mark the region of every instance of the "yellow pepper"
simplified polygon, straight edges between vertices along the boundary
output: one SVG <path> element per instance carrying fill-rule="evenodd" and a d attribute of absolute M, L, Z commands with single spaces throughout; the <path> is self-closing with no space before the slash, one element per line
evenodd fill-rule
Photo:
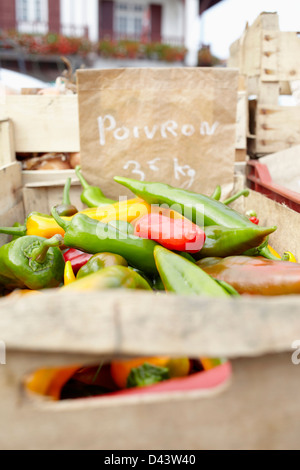
<path fill-rule="evenodd" d="M 64 276 L 64 285 L 66 286 L 73 283 L 76 279 L 72 266 L 71 261 L 67 261 L 65 265 Z"/>
<path fill-rule="evenodd" d="M 183 218 L 182 214 L 169 209 L 152 206 L 139 198 L 126 200 L 100 207 L 86 209 L 80 212 L 82 214 L 106 224 L 114 220 L 124 221 L 131 223 L 148 214 L 158 212 L 171 218 Z M 0 228 L 0 233 L 16 236 L 32 235 L 50 239 L 57 234 L 64 236 L 64 231 L 53 218 L 33 211 L 28 217 L 24 226 L 14 227 L 6 227 Z M 63 220 L 68 221 L 72 220 L 73 216 L 68 217 L 61 217 Z"/>
<path fill-rule="evenodd" d="M 287 251 L 288 252 L 284 252 L 282 259 L 286 261 L 293 262 L 293 263 L 297 263 L 297 259 L 296 258 L 291 252 Z"/>

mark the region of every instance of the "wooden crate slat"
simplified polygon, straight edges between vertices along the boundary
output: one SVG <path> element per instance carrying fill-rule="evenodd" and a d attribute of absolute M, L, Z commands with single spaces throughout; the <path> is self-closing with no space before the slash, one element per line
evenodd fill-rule
<path fill-rule="evenodd" d="M 45 96 L 8 95 L 5 100 L 2 112 L 11 119 L 14 125 L 15 135 L 15 150 L 20 153 L 33 152 L 80 152 L 79 131 L 78 106 L 77 95 L 57 96 L 53 97 Z"/>

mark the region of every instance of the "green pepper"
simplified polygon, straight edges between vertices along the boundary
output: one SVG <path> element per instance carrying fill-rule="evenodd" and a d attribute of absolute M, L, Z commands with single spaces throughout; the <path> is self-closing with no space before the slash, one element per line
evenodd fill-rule
<path fill-rule="evenodd" d="M 83 188 L 83 191 L 81 195 L 81 201 L 90 208 L 103 206 L 115 203 L 117 201 L 106 198 L 102 192 L 100 188 L 89 185 L 83 176 L 81 172 L 81 167 L 77 166 L 75 170 L 77 176 Z"/>
<path fill-rule="evenodd" d="M 82 278 L 90 274 L 97 272 L 106 267 L 111 266 L 117 265 L 128 266 L 127 262 L 122 256 L 110 253 L 99 253 L 94 255 L 90 259 L 85 265 L 81 267 L 77 274 L 77 279 Z"/>
<path fill-rule="evenodd" d="M 195 264 L 180 256 L 160 246 L 156 246 L 154 250 L 154 254 L 157 267 L 159 273 L 166 290 L 166 291 L 184 295 L 205 295 L 215 297 L 228 297 L 229 295 L 227 291 L 215 281 L 212 277 L 207 274 Z"/>
<path fill-rule="evenodd" d="M 124 266 L 116 265 L 106 267 L 99 271 L 88 275 L 69 284 L 63 287 L 62 290 L 83 291 L 81 292 L 89 291 L 102 290 L 118 288 L 152 290 L 151 287 L 145 279 L 136 272 Z"/>
<path fill-rule="evenodd" d="M 74 216 L 71 221 L 66 221 L 59 217 L 54 207 L 52 214 L 57 223 L 65 232 L 64 242 L 65 246 L 92 254 L 96 254 L 102 252 L 107 252 L 117 254 L 123 256 L 127 261 L 129 265 L 141 270 L 147 274 L 157 274 L 153 251 L 156 245 L 156 242 L 125 233 L 118 230 L 110 224 L 104 224 L 83 214 L 79 213 Z"/>
<path fill-rule="evenodd" d="M 252 227 L 252 223 L 248 218 L 221 202 L 204 195 L 171 186 L 163 183 L 151 182 L 142 182 L 137 180 L 120 177 L 115 177 L 114 180 L 131 190 L 134 194 L 140 197 L 150 204 L 166 204 L 171 208 L 179 207 L 183 215 L 198 225 L 201 226 L 217 225 L 232 228 L 243 228 Z M 270 259 L 277 259 L 270 251 L 267 247 L 263 247 L 260 254 Z"/>
<path fill-rule="evenodd" d="M 132 224 L 126 221 L 122 220 L 115 220 L 107 222 L 118 230 L 129 234 L 134 234 L 134 228 Z"/>
<path fill-rule="evenodd" d="M 5 245 L 0 248 L 0 284 L 9 289 L 13 289 L 17 288 L 21 289 L 26 288 L 34 290 L 38 290 L 46 288 L 54 288 L 59 286 L 63 280 L 64 270 L 65 264 L 63 256 L 59 247 L 63 244 L 62 236 L 58 235 L 50 239 L 45 239 L 41 237 L 29 236 L 25 236 L 17 239 Z"/>
<path fill-rule="evenodd" d="M 70 197 L 71 178 L 67 178 L 64 188 L 63 195 L 63 199 L 62 204 L 57 206 L 57 211 L 60 216 L 68 216 L 68 217 L 72 216 L 78 212 L 78 210 L 75 206 L 71 204 Z"/>
<path fill-rule="evenodd" d="M 275 231 L 276 227 L 265 228 L 256 226 L 252 223 L 253 227 L 230 229 L 232 228 L 217 226 L 211 226 L 205 227 L 206 240 L 202 249 L 197 253 L 192 256 L 197 260 L 208 257 L 225 257 L 235 255 L 241 255 L 246 251 L 261 246 L 266 237 Z"/>

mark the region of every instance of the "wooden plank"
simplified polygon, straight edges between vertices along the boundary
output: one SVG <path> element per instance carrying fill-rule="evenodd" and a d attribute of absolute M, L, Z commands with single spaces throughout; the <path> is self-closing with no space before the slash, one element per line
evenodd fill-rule
<path fill-rule="evenodd" d="M 262 196 L 261 194 L 251 191 L 250 197 L 244 199 L 244 210 L 246 211 L 255 208 L 259 217 L 261 226 L 269 226 L 276 225 L 277 229 L 270 237 L 270 243 L 281 255 L 286 251 L 290 251 L 295 254 L 297 260 L 300 260 L 300 245 L 297 236 L 287 236 L 287 229 L 289 234 L 298 234 L 300 230 L 300 218 L 298 213 L 288 208 L 281 204 L 275 202 L 268 198 Z"/>
<path fill-rule="evenodd" d="M 27 170 L 22 172 L 23 181 L 23 185 L 27 187 L 39 185 L 40 186 L 57 184 L 57 182 L 63 185 L 67 178 L 71 178 L 73 184 L 78 183 L 78 179 L 75 173 L 75 170 L 49 170 L 45 171 L 41 170 L 35 170 L 29 171 Z"/>
<path fill-rule="evenodd" d="M 248 97 L 246 91 L 238 91 L 237 114 L 237 119 L 236 117 L 237 126 L 235 149 L 245 150 L 247 147 L 247 137 L 248 115 Z"/>
<path fill-rule="evenodd" d="M 0 305 L 0 323 L 1 339 L 5 342 L 7 349 L 31 352 L 78 354 L 96 355 L 100 357 L 164 355 L 198 357 L 225 357 L 229 358 L 257 356 L 269 353 L 278 353 L 289 351 L 293 340 L 300 338 L 299 296 L 263 297 L 242 296 L 239 298 L 215 299 L 199 296 L 189 297 L 161 293 L 115 290 L 112 295 L 111 291 L 101 292 L 71 292 L 53 291 L 44 292 L 42 296 L 29 296 L 24 303 L 23 296 L 2 299 Z"/>
<path fill-rule="evenodd" d="M 233 361 L 233 379 L 231 384 L 224 390 L 209 397 L 187 392 L 178 396 L 167 395 L 149 396 L 110 400 L 103 398 L 78 400 L 61 403 L 42 403 L 38 400 L 29 400 L 22 389 L 22 381 L 25 372 L 30 371 L 37 362 L 35 354 L 29 355 L 11 352 L 8 356 L 8 363 L 0 369 L 0 398 L 1 416 L 5 426 L 0 427 L 0 444 L 3 449 L 22 449 L 111 450 L 171 450 L 268 449 L 272 450 L 299 449 L 300 407 L 298 397 L 298 385 L 299 381 L 297 369 L 291 362 L 291 354 L 274 355 L 250 359 L 241 359 Z M 63 358 L 63 355 L 51 356 L 52 364 L 56 364 L 57 357 Z M 81 356 L 74 354 L 73 358 L 76 363 Z M 40 365 L 44 356 L 39 356 Z M 69 363 L 70 357 L 64 356 Z"/>
<path fill-rule="evenodd" d="M 36 211 L 48 214 L 52 207 L 56 205 L 61 203 L 62 199 L 63 190 L 64 182 L 58 184 L 52 185 L 42 185 L 25 187 L 23 190 L 25 213 L 29 214 L 31 211 Z M 72 203 L 79 210 L 85 209 L 87 207 L 81 202 L 80 195 L 81 197 L 82 188 L 77 184 L 72 185 L 70 194 Z"/>
<path fill-rule="evenodd" d="M 300 107 L 268 106 L 264 106 L 259 104 L 257 108 L 257 112 L 256 116 L 257 120 L 256 131 L 256 153 L 267 154 L 276 152 L 291 147 L 300 143 Z"/>
<path fill-rule="evenodd" d="M 279 70 L 278 45 L 280 32 L 276 31 L 262 30 L 262 39 L 261 62 L 261 70 L 260 77 L 262 81 L 269 81 L 271 82 L 279 80 L 279 75 L 278 68 Z"/>
<path fill-rule="evenodd" d="M 279 95 L 280 91 L 280 85 L 279 81 L 270 82 L 266 82 L 260 81 L 259 84 L 258 97 L 258 101 L 261 106 L 278 106 Z"/>
<path fill-rule="evenodd" d="M 6 165 L 15 161 L 16 159 L 15 155 L 14 142 L 13 132 L 11 120 L 7 119 L 2 119 L 0 122 L 0 167 Z"/>
<path fill-rule="evenodd" d="M 18 163 L 12 163 L 0 168 L 0 198 L 1 202 L 0 209 L 0 215 L 5 215 L 7 211 L 19 203 L 22 199 L 22 186 L 21 165 Z"/>
<path fill-rule="evenodd" d="M 296 32 L 280 32 L 278 40 L 278 74 L 280 80 L 284 81 L 299 80 L 300 78 L 300 39 Z"/>
<path fill-rule="evenodd" d="M 36 96 L 8 95 L 5 100 L 2 112 L 11 119 L 14 125 L 15 133 L 15 150 L 20 153 L 33 152 L 75 152 L 80 151 L 79 134 L 78 104 L 77 95 L 55 96 Z"/>

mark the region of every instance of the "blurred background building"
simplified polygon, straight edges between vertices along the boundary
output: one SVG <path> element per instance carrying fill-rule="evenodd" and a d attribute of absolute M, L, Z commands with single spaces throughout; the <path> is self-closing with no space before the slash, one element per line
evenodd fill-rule
<path fill-rule="evenodd" d="M 15 31 L 22 34 L 46 35 L 50 33 L 60 34 L 69 37 L 85 38 L 94 43 L 101 41 L 114 42 L 124 40 L 146 44 L 159 44 L 185 49 L 184 57 L 177 55 L 177 62 L 182 62 L 182 65 L 196 66 L 198 59 L 198 51 L 201 39 L 198 19 L 201 13 L 221 0 L 156 0 L 154 4 L 147 0 L 0 0 L 0 31 Z M 8 65 L 9 55 L 6 50 L 6 57 L 1 56 L 0 60 L 7 59 L 4 66 Z M 41 55 L 47 48 L 36 51 Z M 10 34 L 10 41 L 15 40 Z M 66 46 L 66 56 L 68 51 Z"/>

